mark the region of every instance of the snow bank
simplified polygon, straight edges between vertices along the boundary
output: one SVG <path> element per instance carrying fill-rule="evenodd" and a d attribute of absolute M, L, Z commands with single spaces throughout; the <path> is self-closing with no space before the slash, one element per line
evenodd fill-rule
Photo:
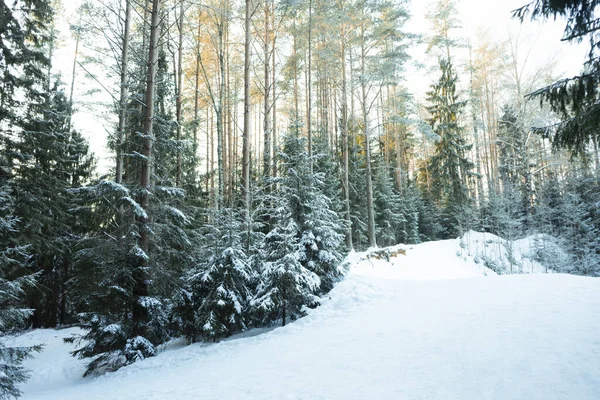
<path fill-rule="evenodd" d="M 543 265 L 540 261 L 547 252 L 551 251 L 555 262 L 557 258 L 566 259 L 566 255 L 556 245 L 554 239 L 546 235 L 538 234 L 529 236 L 525 238 L 512 241 L 504 239 L 493 234 L 470 231 L 460 240 L 460 256 L 472 258 L 474 262 L 482 264 L 499 274 L 534 273 L 553 273 L 552 265 L 548 265 L 548 259 Z"/>
<path fill-rule="evenodd" d="M 70 345 L 61 343 L 60 337 L 69 335 L 70 331 L 34 331 L 14 340 L 30 343 L 47 342 L 47 347 L 36 359 L 27 361 L 27 366 L 35 369 L 35 377 L 24 386 L 24 399 L 98 400 L 112 399 L 129 400 L 246 399 L 348 400 L 357 399 L 486 399 L 571 400 L 600 398 L 600 319 L 596 317 L 600 304 L 600 280 L 559 274 L 497 276 L 481 263 L 475 263 L 477 244 L 489 254 L 495 243 L 485 244 L 489 237 L 472 234 L 463 241 L 454 240 L 397 247 L 406 250 L 387 261 L 367 257 L 367 253 L 352 253 L 347 260 L 353 263 L 346 278 L 335 287 L 320 307 L 310 312 L 308 316 L 283 328 L 251 332 L 220 343 L 173 347 L 157 356 L 99 377 L 80 379 L 84 369 L 80 361 L 69 358 Z"/>

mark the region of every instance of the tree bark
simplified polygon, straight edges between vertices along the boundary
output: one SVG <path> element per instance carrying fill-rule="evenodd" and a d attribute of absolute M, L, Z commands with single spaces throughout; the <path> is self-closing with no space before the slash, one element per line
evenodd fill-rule
<path fill-rule="evenodd" d="M 242 196 L 244 205 L 245 221 L 247 231 L 246 246 L 246 250 L 249 250 L 250 244 L 250 210 L 251 206 L 250 195 L 250 129 L 251 125 L 250 114 L 250 74 L 251 40 L 251 0 L 245 0 L 245 31 L 244 54 L 244 121 L 242 147 L 242 175 L 241 179 L 242 185 Z"/>
<path fill-rule="evenodd" d="M 311 114 L 312 102 L 312 77 L 311 73 L 312 63 L 312 0 L 309 0 L 308 32 L 308 53 L 307 72 L 306 70 L 307 78 L 307 97 L 306 101 L 307 107 L 307 124 L 308 146 L 308 151 L 309 161 L 312 171 L 312 148 L 313 146 Z"/>
<path fill-rule="evenodd" d="M 265 0 L 264 9 L 264 28 L 265 32 L 264 41 L 264 107 L 263 130 L 263 173 L 265 177 L 269 177 L 271 170 L 271 140 L 270 95 L 271 91 L 270 68 L 270 33 L 269 0 Z"/>
<path fill-rule="evenodd" d="M 116 174 L 115 179 L 116 183 L 121 184 L 123 179 L 123 149 L 125 136 L 126 114 L 126 105 L 128 93 L 127 88 L 128 72 L 127 68 L 129 59 L 129 44 L 130 32 L 131 10 L 131 5 L 130 0 L 126 0 L 125 5 L 125 17 L 123 38 L 122 45 L 122 54 L 120 78 L 119 116 L 116 149 Z"/>
<path fill-rule="evenodd" d="M 341 25 L 341 48 L 340 46 L 342 73 L 341 93 L 341 122 L 342 148 L 343 165 L 342 182 L 343 197 L 345 209 L 344 218 L 346 222 L 347 226 L 345 238 L 346 242 L 346 246 L 348 250 L 353 249 L 352 226 L 350 207 L 350 198 L 349 194 L 350 190 L 349 181 L 349 154 L 348 131 L 348 115 L 347 92 L 346 67 L 346 51 L 345 24 Z"/>
<path fill-rule="evenodd" d="M 178 52 L 177 56 L 178 60 L 177 73 L 177 85 L 176 108 L 176 120 L 177 124 L 176 135 L 177 145 L 176 170 L 176 186 L 180 188 L 182 179 L 182 162 L 180 145 L 182 138 L 182 128 L 183 120 L 182 115 L 183 93 L 183 40 L 184 18 L 184 1 L 180 0 L 180 8 L 178 26 L 179 33 L 178 42 Z"/>
<path fill-rule="evenodd" d="M 151 180 L 152 146 L 154 140 L 153 129 L 155 95 L 155 81 L 157 68 L 158 54 L 159 22 L 159 16 L 162 0 L 153 0 L 152 5 L 147 73 L 144 116 L 144 126 L 142 142 L 142 156 L 140 183 L 141 189 L 140 204 L 145 213 L 139 217 L 140 232 L 139 247 L 145 253 L 145 257 L 139 257 L 141 263 L 136 269 L 134 275 L 135 283 L 133 293 L 134 297 L 133 320 L 133 335 L 145 336 L 146 330 L 145 321 L 148 317 L 146 308 L 141 304 L 141 298 L 148 296 L 148 270 L 150 257 L 149 252 L 149 224 L 150 210 L 149 203 Z"/>
<path fill-rule="evenodd" d="M 365 136 L 365 141 L 364 143 L 366 168 L 365 172 L 366 178 L 367 202 L 368 234 L 369 246 L 374 247 L 376 246 L 376 241 L 374 217 L 374 207 L 373 196 L 370 145 L 370 134 L 368 124 L 367 93 L 366 70 L 366 46 L 365 39 L 364 4 L 362 12 L 363 12 L 361 26 L 361 86 L 363 127 Z"/>

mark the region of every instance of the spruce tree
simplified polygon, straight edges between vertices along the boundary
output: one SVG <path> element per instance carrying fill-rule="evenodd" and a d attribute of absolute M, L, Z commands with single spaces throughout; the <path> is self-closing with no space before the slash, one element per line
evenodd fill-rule
<path fill-rule="evenodd" d="M 285 322 L 303 315 L 305 307 L 313 307 L 319 303 L 317 295 L 329 291 L 342 272 L 339 268 L 342 257 L 341 251 L 344 237 L 343 220 L 332 208 L 332 201 L 324 194 L 326 178 L 326 174 L 311 169 L 311 165 L 318 166 L 317 160 L 328 152 L 323 148 L 310 159 L 306 150 L 305 140 L 289 133 L 284 140 L 284 147 L 280 155 L 281 171 L 278 178 L 277 189 L 273 197 L 273 227 L 266 236 L 255 259 L 260 272 L 256 298 L 252 302 L 254 310 L 262 322 L 277 321 Z"/>
<path fill-rule="evenodd" d="M 189 272 L 189 276 L 186 280 L 186 284 L 190 289 L 192 299 L 194 331 L 198 333 L 205 339 L 217 340 L 245 330 L 248 324 L 248 303 L 251 298 L 251 291 L 250 282 L 253 277 L 250 261 L 244 248 L 244 244 L 239 233 L 243 225 L 239 210 L 223 209 L 212 213 L 210 222 L 202 228 L 204 243 L 204 249 L 200 255 L 200 264 Z"/>
<path fill-rule="evenodd" d="M 342 272 L 339 268 L 342 261 L 344 251 L 342 246 L 346 227 L 342 217 L 341 190 L 337 166 L 334 162 L 327 139 L 323 133 L 315 137 L 314 150 L 313 174 L 308 174 L 302 190 L 307 190 L 306 211 L 302 230 L 300 258 L 304 265 L 319 276 L 321 280 L 320 294 L 326 293 L 333 288 L 333 283 L 341 277 Z M 298 162 L 302 162 L 302 153 Z"/>
<path fill-rule="evenodd" d="M 402 200 L 398 193 L 394 189 L 392 179 L 388 172 L 388 170 L 381 159 L 377 158 L 374 167 L 375 218 L 377 235 L 377 245 L 384 247 L 390 246 L 398 243 L 402 227 L 407 221 L 402 209 Z"/>
<path fill-rule="evenodd" d="M 429 162 L 429 171 L 432 181 L 432 194 L 436 202 L 444 209 L 443 222 L 446 232 L 446 237 L 461 235 L 470 221 L 471 217 L 471 205 L 467 185 L 472 164 L 465 154 L 470 150 L 471 146 L 467 144 L 463 136 L 463 130 L 459 123 L 458 118 L 466 102 L 459 101 L 456 89 L 457 76 L 454 71 L 451 59 L 440 59 L 439 64 L 442 75 L 437 83 L 432 85 L 432 89 L 428 94 L 430 121 L 430 125 L 439 138 L 436 144 L 435 152 Z"/>
<path fill-rule="evenodd" d="M 582 73 L 578 76 L 557 81 L 550 85 L 539 89 L 527 95 L 527 98 L 535 98 L 549 105 L 551 109 L 561 117 L 560 123 L 534 129 L 538 132 L 550 137 L 555 148 L 566 148 L 578 154 L 585 152 L 591 141 L 596 149 L 600 138 L 600 132 L 598 128 L 600 120 L 599 96 L 600 78 L 600 41 L 597 34 L 600 26 L 597 22 L 597 12 L 598 2 L 585 0 L 537 0 L 513 11 L 513 16 L 523 21 L 528 17 L 532 20 L 565 17 L 566 23 L 563 35 L 562 41 L 579 42 L 588 41 L 590 46 Z"/>
<path fill-rule="evenodd" d="M 135 59 L 137 70 L 150 72 L 132 78 L 133 94 L 127 104 L 127 120 L 124 126 L 127 140 L 122 148 L 123 164 L 122 184 L 101 180 L 81 190 L 82 201 L 79 210 L 89 227 L 89 233 L 80 243 L 76 256 L 78 276 L 75 283 L 80 305 L 80 325 L 88 330 L 82 337 L 74 337 L 69 340 L 85 339 L 85 344 L 74 352 L 76 356 L 90 359 L 86 374 L 115 370 L 123 366 L 156 354 L 157 346 L 171 337 L 173 326 L 169 319 L 177 305 L 173 298 L 180 294 L 181 278 L 196 262 L 194 250 L 198 243 L 191 215 L 198 215 L 197 209 L 188 200 L 186 191 L 176 185 L 180 177 L 177 159 L 183 144 L 178 140 L 173 119 L 169 64 L 166 57 L 165 44 L 158 41 L 159 22 L 163 16 L 161 9 L 162 1 L 155 0 L 152 9 L 152 34 L 150 43 L 129 43 L 143 56 Z M 149 33 L 141 31 L 139 38 Z"/>
<path fill-rule="evenodd" d="M 0 55 L 0 128 L 4 135 L 14 131 L 26 120 L 24 111 L 28 109 L 29 103 L 44 102 L 45 71 L 51 62 L 47 57 L 45 46 L 49 38 L 48 25 L 52 22 L 53 12 L 50 0 L 17 0 L 8 2 L 2 1 L 0 5 Z"/>
<path fill-rule="evenodd" d="M 255 298 L 251 301 L 251 305 L 257 317 L 262 324 L 269 324 L 280 320 L 282 325 L 304 315 L 306 307 L 313 307 L 319 304 L 319 300 L 316 294 L 321 284 L 320 280 L 316 273 L 303 266 L 300 260 L 300 245 L 299 236 L 301 232 L 290 210 L 287 205 L 283 204 L 277 208 L 275 216 L 277 222 L 275 226 L 266 236 L 257 256 L 260 261 L 260 276 Z"/>
<path fill-rule="evenodd" d="M 29 372 L 22 365 L 22 361 L 30 356 L 31 352 L 40 350 L 40 346 L 22 346 L 18 347 L 8 346 L 3 343 L 3 336 L 15 330 L 24 328 L 28 319 L 32 315 L 32 310 L 26 307 L 23 301 L 25 289 L 36 284 L 31 270 L 26 267 L 26 260 L 28 256 L 27 247 L 15 247 L 10 238 L 17 232 L 19 220 L 13 215 L 14 205 L 7 183 L 5 181 L 0 188 L 0 244 L 1 248 L 0 255 L 0 399 L 6 399 L 19 397 L 21 393 L 17 386 L 28 378 Z"/>

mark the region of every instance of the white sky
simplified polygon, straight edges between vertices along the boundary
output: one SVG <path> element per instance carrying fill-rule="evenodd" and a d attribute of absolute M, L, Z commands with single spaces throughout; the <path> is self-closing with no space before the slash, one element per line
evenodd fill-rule
<path fill-rule="evenodd" d="M 473 48 L 477 47 L 483 32 L 493 41 L 505 41 L 511 39 L 519 42 L 519 59 L 523 62 L 528 54 L 525 72 L 533 72 L 553 59 L 556 63 L 556 68 L 554 72 L 558 78 L 579 74 L 587 51 L 585 45 L 561 42 L 564 26 L 564 20 L 555 21 L 551 19 L 543 22 L 526 20 L 522 25 L 518 20 L 511 18 L 512 11 L 526 4 L 532 0 L 457 0 L 457 4 L 460 15 L 458 17 L 462 25 L 462 29 L 454 34 L 471 41 Z M 429 8 L 437 0 L 411 0 L 411 11 L 412 17 L 407 26 L 408 31 L 415 33 L 426 34 L 432 25 L 425 17 Z M 424 94 L 433 80 L 433 76 L 412 72 L 407 84 L 412 92 L 419 98 L 423 98 Z M 411 51 L 413 57 L 424 63 L 435 62 L 424 54 L 425 45 Z M 464 59 L 458 60 L 458 64 L 463 64 L 467 62 L 468 53 L 461 54 Z"/>
<path fill-rule="evenodd" d="M 560 42 L 565 22 L 549 20 L 542 23 L 526 21 L 522 26 L 518 21 L 511 19 L 511 11 L 531 0 L 459 0 L 458 7 L 463 28 L 459 35 L 470 39 L 475 47 L 477 46 L 477 35 L 486 30 L 492 39 L 500 41 L 516 36 L 522 41 L 521 48 L 524 53 L 531 51 L 528 68 L 534 69 L 546 63 L 554 56 L 557 62 L 556 77 L 572 76 L 580 71 L 585 55 L 585 46 Z M 75 105 L 78 111 L 74 118 L 74 125 L 90 140 L 91 148 L 99 159 L 99 172 L 104 174 L 112 163 L 106 147 L 106 131 L 112 129 L 112 125 L 99 110 L 90 110 L 80 103 Z M 76 9 L 83 0 L 62 0 L 64 11 L 58 18 L 58 26 L 63 40 L 56 54 L 56 69 L 60 71 L 66 86 L 70 84 L 75 44 L 70 34 L 68 22 L 77 20 Z M 431 25 L 425 18 L 428 7 L 434 2 L 430 0 L 411 0 L 410 10 L 412 17 L 407 26 L 407 30 L 413 33 L 426 33 Z M 422 72 L 410 68 L 407 72 L 407 87 L 421 100 L 434 77 Z M 84 97 L 84 85 L 83 71 L 78 68 L 76 84 L 75 100 L 90 101 Z M 411 55 L 421 63 L 433 62 L 424 53 L 424 46 L 419 46 L 411 50 Z"/>

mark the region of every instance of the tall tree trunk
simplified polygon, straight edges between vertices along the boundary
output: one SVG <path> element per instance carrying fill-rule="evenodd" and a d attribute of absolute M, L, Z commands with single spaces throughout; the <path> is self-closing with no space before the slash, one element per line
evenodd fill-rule
<path fill-rule="evenodd" d="M 476 105 L 477 101 L 475 94 L 474 81 L 474 67 L 472 63 L 471 51 L 471 47 L 469 44 L 470 68 L 470 87 L 471 95 L 470 104 L 473 127 L 474 145 L 475 159 L 477 178 L 477 192 L 478 206 L 483 207 L 484 197 L 481 167 L 480 150 L 479 135 Z"/>
<path fill-rule="evenodd" d="M 364 149 L 365 149 L 366 167 L 365 171 L 366 177 L 367 202 L 368 236 L 369 244 L 372 248 L 376 246 L 376 241 L 374 215 L 374 208 L 373 195 L 370 146 L 370 135 L 368 123 L 367 92 L 366 69 L 366 46 L 365 39 L 364 4 L 363 4 L 361 28 L 361 80 L 360 78 L 361 86 L 363 126 L 365 136 Z"/>
<path fill-rule="evenodd" d="M 215 121 L 214 112 L 210 111 L 210 123 L 209 138 L 210 160 L 210 181 L 211 205 L 216 208 L 215 178 L 215 173 L 214 140 L 215 135 L 214 131 L 215 125 Z"/>
<path fill-rule="evenodd" d="M 272 98 L 273 96 L 272 105 L 272 111 L 271 109 L 272 117 L 272 145 L 273 149 L 272 156 L 272 176 L 275 177 L 277 176 L 277 161 L 278 149 L 277 126 L 276 105 L 277 101 L 276 92 L 276 85 L 277 81 L 276 76 L 276 35 L 273 31 L 272 38 Z M 275 5 L 273 1 L 272 19 L 274 22 L 275 10 Z"/>
<path fill-rule="evenodd" d="M 139 246 L 146 256 L 140 258 L 140 265 L 134 270 L 134 303 L 132 320 L 134 336 L 145 336 L 146 330 L 147 311 L 140 299 L 148 295 L 148 290 L 149 244 L 149 233 L 150 229 L 148 225 L 150 216 L 149 198 L 151 183 L 151 172 L 152 154 L 155 93 L 155 80 L 157 68 L 158 56 L 159 21 L 160 8 L 162 4 L 162 0 L 153 0 L 150 28 L 149 54 L 148 59 L 144 117 L 144 126 L 142 142 L 142 155 L 140 183 L 141 189 L 140 204 L 145 212 L 143 216 L 139 216 L 140 233 Z"/>
<path fill-rule="evenodd" d="M 229 25 L 230 21 L 228 17 L 226 23 L 225 53 L 226 55 L 226 84 L 225 88 L 226 96 L 226 111 L 227 150 L 228 160 L 227 193 L 228 204 L 231 208 L 234 195 L 234 172 L 236 168 L 234 157 L 235 148 L 234 143 L 232 101 L 232 97 L 230 75 L 230 45 L 229 40 L 230 30 Z M 228 16 L 230 15 L 231 5 L 229 1 L 227 6 Z"/>
<path fill-rule="evenodd" d="M 79 50 L 81 35 L 80 33 L 82 17 L 80 16 L 79 20 L 79 24 L 77 26 L 76 43 L 73 61 L 71 83 L 70 90 L 69 103 L 70 111 L 68 117 L 67 127 L 67 131 L 70 132 L 71 130 L 72 119 L 73 109 L 74 91 L 76 74 L 76 68 L 78 60 Z"/>
<path fill-rule="evenodd" d="M 308 53 L 307 68 L 306 72 L 307 76 L 307 97 L 306 101 L 307 115 L 307 124 L 308 146 L 308 150 L 309 162 L 312 170 L 312 150 L 313 145 L 312 130 L 311 114 L 312 102 L 312 71 L 311 73 L 312 65 L 312 4 L 313 6 L 312 0 L 309 0 L 308 32 Z"/>
<path fill-rule="evenodd" d="M 122 44 L 122 52 L 120 76 L 119 116 L 116 146 L 116 170 L 115 179 L 116 183 L 121 184 L 123 179 L 123 149 L 125 137 L 126 119 L 126 106 L 128 93 L 127 88 L 128 72 L 127 68 L 129 59 L 130 22 L 131 20 L 131 5 L 130 0 L 126 0 L 125 5 L 125 13 L 124 30 Z"/>
<path fill-rule="evenodd" d="M 179 34 L 178 38 L 177 71 L 177 84 L 176 107 L 176 120 L 177 124 L 176 133 L 177 146 L 176 169 L 176 186 L 180 188 L 182 179 L 182 162 L 180 146 L 182 138 L 182 128 L 183 120 L 182 115 L 183 93 L 183 53 L 184 7 L 184 0 L 180 0 L 180 6 L 178 28 Z"/>
<path fill-rule="evenodd" d="M 300 119 L 299 110 L 299 87 L 298 76 L 299 72 L 298 70 L 297 47 L 297 39 L 296 18 L 294 18 L 293 27 L 293 55 L 292 55 L 294 62 L 294 83 L 293 87 L 294 103 L 294 116 L 295 120 L 294 122 L 296 137 L 297 139 L 299 136 L 299 123 Z"/>
<path fill-rule="evenodd" d="M 223 113 L 225 96 L 225 52 L 225 20 L 229 17 L 226 15 L 221 17 L 218 29 L 219 45 L 219 69 L 220 75 L 218 81 L 219 85 L 218 94 L 218 103 L 216 109 L 217 139 L 218 189 L 216 205 L 218 210 L 221 207 L 224 196 L 224 188 L 225 164 L 226 160 L 225 147 L 223 142 L 224 136 L 224 111 Z"/>
<path fill-rule="evenodd" d="M 200 44 L 201 28 L 200 17 L 198 20 L 198 25 L 196 41 L 196 51 L 195 70 L 194 113 L 193 136 L 193 141 L 192 145 L 193 153 L 193 167 L 195 172 L 198 147 L 198 131 L 200 122 L 199 119 L 199 96 L 200 74 Z M 200 6 L 198 9 L 200 16 Z"/>
<path fill-rule="evenodd" d="M 251 0 L 245 0 L 245 31 L 244 54 L 244 121 L 242 147 L 242 195 L 244 204 L 245 218 L 245 223 L 247 231 L 246 244 L 246 250 L 249 250 L 250 244 L 250 232 L 251 228 L 250 219 L 250 210 L 251 206 L 250 193 L 250 129 L 251 125 L 250 116 L 250 83 L 251 33 Z"/>
<path fill-rule="evenodd" d="M 271 91 L 270 68 L 270 33 L 269 0 L 265 0 L 264 9 L 264 28 L 265 32 L 264 41 L 264 107 L 263 130 L 263 173 L 265 177 L 269 177 L 271 170 L 271 159 L 270 155 L 271 145 L 271 138 L 270 125 L 271 121 L 270 114 L 270 95 Z"/>
<path fill-rule="evenodd" d="M 207 104 L 206 111 L 206 191 L 212 202 L 212 193 L 210 189 L 211 179 L 212 174 L 211 159 L 211 151 L 210 138 L 212 127 L 211 122 L 212 124 L 212 113 L 210 105 Z"/>
<path fill-rule="evenodd" d="M 348 131 L 348 115 L 347 92 L 346 65 L 346 47 L 345 26 L 342 22 L 341 31 L 341 46 L 340 50 L 341 54 L 342 78 L 341 87 L 342 94 L 341 95 L 341 124 L 340 124 L 342 139 L 342 154 L 343 160 L 342 183 L 343 197 L 345 209 L 344 217 L 347 226 L 345 238 L 347 250 L 353 249 L 352 226 L 350 206 L 349 166 L 349 154 Z"/>

